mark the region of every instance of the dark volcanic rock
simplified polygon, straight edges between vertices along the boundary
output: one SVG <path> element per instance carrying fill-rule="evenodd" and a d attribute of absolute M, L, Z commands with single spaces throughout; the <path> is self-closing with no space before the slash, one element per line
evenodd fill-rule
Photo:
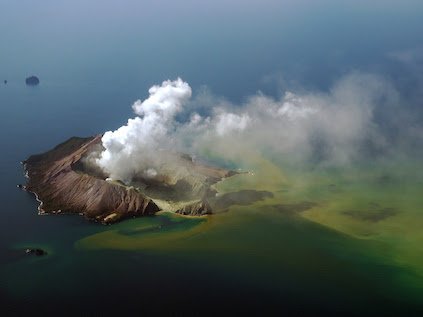
<path fill-rule="evenodd" d="M 187 205 L 180 209 L 175 212 L 181 214 L 183 215 L 198 216 L 209 214 L 213 213 L 212 212 L 212 210 L 208 202 L 204 199 L 197 202 Z"/>
<path fill-rule="evenodd" d="M 133 188 L 129 188 L 86 174 L 75 171 L 73 167 L 90 148 L 101 141 L 101 136 L 86 138 L 72 138 L 43 154 L 30 156 L 24 163 L 28 178 L 26 189 L 35 194 L 40 203 L 39 213 L 79 213 L 90 219 L 110 223 L 124 218 L 143 215 L 151 215 L 160 210 L 154 202 Z"/>
<path fill-rule="evenodd" d="M 47 255 L 47 252 L 45 250 L 38 248 L 27 248 L 25 251 L 25 253 L 29 255 L 42 256 Z"/>
<path fill-rule="evenodd" d="M 34 86 L 39 84 L 39 82 L 40 82 L 38 77 L 34 76 L 29 76 L 31 77 L 27 77 L 25 81 L 26 83 L 26 85 Z"/>
<path fill-rule="evenodd" d="M 31 156 L 23 162 L 28 180 L 26 185 L 18 185 L 18 187 L 35 194 L 39 204 L 39 213 L 75 213 L 83 215 L 87 218 L 107 224 L 113 223 L 129 217 L 135 217 L 155 214 L 162 208 L 166 211 L 171 211 L 185 215 L 199 216 L 212 213 L 212 209 L 207 200 L 208 196 L 216 193 L 209 187 L 218 181 L 236 173 L 224 169 L 197 164 L 189 157 L 176 156 L 173 162 L 174 166 L 169 166 L 165 174 L 159 175 L 154 179 L 135 179 L 129 184 L 125 184 L 119 181 L 108 181 L 104 173 L 85 167 L 83 158 L 101 148 L 101 135 L 93 137 L 83 138 L 74 137 L 45 153 Z M 264 193 L 258 193 L 261 198 Z"/>

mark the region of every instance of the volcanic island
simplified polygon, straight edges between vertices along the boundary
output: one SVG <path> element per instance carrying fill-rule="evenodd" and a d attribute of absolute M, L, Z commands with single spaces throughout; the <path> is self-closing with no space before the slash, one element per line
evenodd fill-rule
<path fill-rule="evenodd" d="M 128 218 L 152 215 L 160 211 L 169 211 L 184 215 L 199 216 L 213 213 L 213 204 L 217 192 L 211 185 L 238 173 L 227 169 L 210 166 L 196 162 L 188 155 L 179 153 L 171 153 L 172 161 L 172 168 L 162 168 L 160 173 L 151 177 L 138 176 L 133 178 L 128 184 L 118 180 L 111 180 L 101 168 L 94 168 L 84 163 L 88 156 L 102 149 L 101 134 L 87 138 L 73 137 L 42 154 L 33 155 L 23 162 L 27 183 L 22 188 L 35 195 L 40 204 L 38 208 L 40 214 L 75 213 L 85 216 L 87 219 L 109 224 Z"/>

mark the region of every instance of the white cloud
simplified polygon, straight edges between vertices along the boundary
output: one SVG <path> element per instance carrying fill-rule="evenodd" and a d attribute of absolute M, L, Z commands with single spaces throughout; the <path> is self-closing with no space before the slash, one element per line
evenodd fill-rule
<path fill-rule="evenodd" d="M 390 52 L 386 55 L 390 58 L 406 64 L 414 64 L 418 62 L 422 62 L 423 60 L 423 48 L 421 47 L 417 47 L 417 48 L 398 50 Z"/>
<path fill-rule="evenodd" d="M 218 135 L 223 136 L 229 133 L 237 131 L 243 131 L 251 121 L 249 116 L 246 114 L 239 115 L 232 113 L 228 113 L 222 112 L 218 114 L 215 128 Z"/>
<path fill-rule="evenodd" d="M 102 142 L 105 149 L 98 158 L 97 163 L 105 172 L 109 173 L 111 178 L 125 180 L 130 180 L 134 173 L 140 172 L 151 164 L 154 160 L 154 151 L 156 151 L 167 142 L 171 133 L 174 128 L 174 118 L 176 114 L 182 110 L 182 106 L 191 96 L 191 87 L 179 78 L 174 81 L 164 81 L 160 86 L 156 85 L 150 88 L 149 93 L 149 97 L 143 101 L 139 100 L 134 103 L 132 107 L 138 116 L 133 119 L 129 119 L 127 124 L 114 131 L 108 131 L 103 135 Z"/>
<path fill-rule="evenodd" d="M 96 162 L 114 179 L 129 180 L 137 172 L 146 176 L 159 174 L 160 165 L 168 159 L 160 149 L 187 152 L 191 154 L 211 153 L 230 160 L 245 160 L 252 151 L 263 153 L 271 152 L 287 159 L 298 160 L 309 160 L 317 157 L 327 164 L 343 164 L 362 157 L 362 147 L 369 143 L 379 147 L 387 145 L 385 139 L 374 118 L 376 106 L 380 110 L 397 101 L 395 91 L 391 85 L 381 77 L 367 74 L 353 73 L 336 82 L 329 92 L 311 93 L 299 93 L 287 92 L 278 100 L 260 93 L 250 97 L 243 105 L 234 105 L 203 90 L 200 97 L 190 101 L 191 89 L 189 85 L 181 80 L 163 82 L 160 86 L 154 86 L 149 90 L 150 96 L 144 101 L 136 101 L 132 107 L 138 116 L 133 119 L 128 119 L 128 123 L 115 131 L 107 131 L 101 139 L 105 148 Z M 186 113 L 186 122 L 177 122 L 175 118 L 178 113 Z M 208 107 L 208 115 L 200 115 L 196 110 L 204 110 L 204 104 Z"/>

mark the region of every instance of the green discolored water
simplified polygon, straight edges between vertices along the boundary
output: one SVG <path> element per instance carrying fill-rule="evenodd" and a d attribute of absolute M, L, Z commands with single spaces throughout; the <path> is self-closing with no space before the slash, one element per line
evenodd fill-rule
<path fill-rule="evenodd" d="M 100 252 L 122 252 L 126 257 L 139 252 L 151 254 L 166 266 L 170 258 L 169 271 L 181 264 L 191 289 L 193 281 L 189 280 L 191 272 L 204 272 L 205 286 L 216 276 L 223 278 L 220 296 L 228 296 L 224 289 L 231 285 L 249 284 L 247 288 L 253 295 L 256 291 L 263 295 L 254 295 L 254 303 L 263 301 L 268 309 L 275 309 L 275 301 L 281 301 L 294 310 L 304 304 L 310 305 L 310 311 L 362 313 L 397 313 L 403 309 L 416 313 L 422 308 L 420 300 L 423 293 L 423 281 L 421 245 L 423 241 L 420 228 L 423 224 L 420 207 L 423 203 L 421 196 L 421 177 L 409 163 L 403 170 L 393 170 L 391 165 L 366 166 L 346 169 L 292 170 L 288 172 L 263 158 L 259 165 L 253 165 L 250 173 L 237 175 L 218 184 L 220 195 L 246 189 L 265 190 L 274 194 L 247 205 L 241 202 L 231 204 L 226 212 L 203 218 L 181 217 L 166 212 L 154 217 L 126 221 L 75 241 L 74 252 L 84 254 Z M 131 272 L 132 277 L 142 283 L 142 274 Z M 154 274 L 164 273 L 154 270 Z M 245 300 L 250 300 L 251 293 Z"/>
<path fill-rule="evenodd" d="M 35 308 L 47 312 L 61 311 L 63 306 L 70 307 L 69 313 L 80 311 L 113 313 L 137 309 L 141 312 L 167 312 L 178 311 L 198 313 L 285 311 L 300 311 L 312 314 L 371 314 L 396 315 L 404 311 L 417 315 L 423 308 L 420 299 L 423 294 L 422 218 L 420 209 L 423 204 L 421 193 L 422 176 L 417 168 L 419 162 L 404 164 L 394 162 L 344 168 L 283 168 L 283 164 L 257 156 L 242 167 L 249 172 L 240 174 L 214 185 L 219 192 L 220 213 L 205 217 L 188 217 L 162 212 L 155 216 L 129 220 L 110 226 L 89 223 L 76 216 L 58 216 L 34 217 L 47 230 L 30 233 L 9 243 L 7 247 L 9 255 L 0 272 L 3 298 L 7 299 L 6 309 L 12 313 Z M 27 247 L 41 247 L 49 253 L 44 257 L 25 256 L 22 250 Z"/>

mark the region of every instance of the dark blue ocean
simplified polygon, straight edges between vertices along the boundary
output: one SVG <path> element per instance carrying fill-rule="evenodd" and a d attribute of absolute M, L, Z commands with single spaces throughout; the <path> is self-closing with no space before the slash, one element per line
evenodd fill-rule
<path fill-rule="evenodd" d="M 89 136 L 120 127 L 132 114 L 131 104 L 136 100 L 147 98 L 149 86 L 180 76 L 191 85 L 194 95 L 205 87 L 215 95 L 240 105 L 249 96 L 260 92 L 278 98 L 285 90 L 304 91 L 326 91 L 343 75 L 356 71 L 377 74 L 392 82 L 417 118 L 422 118 L 423 97 L 423 1 L 278 1 L 274 0 L 254 1 L 167 1 L 107 1 L 0 0 L 0 271 L 0 298 L 6 314 L 47 312 L 56 313 L 92 314 L 102 312 L 189 312 L 198 315 L 239 311 L 258 313 L 268 311 L 301 311 L 300 307 L 311 307 L 309 312 L 333 314 L 342 310 L 342 306 L 308 292 L 302 298 L 288 299 L 298 293 L 295 284 L 285 272 L 287 285 L 282 295 L 263 283 L 257 288 L 251 279 L 231 278 L 231 270 L 216 269 L 204 264 L 201 259 L 188 263 L 189 258 L 133 252 L 99 251 L 93 255 L 74 251 L 74 241 L 104 229 L 100 225 L 88 222 L 77 216 L 37 216 L 37 201 L 29 194 L 21 191 L 15 186 L 25 182 L 20 162 L 30 155 L 43 152 L 73 136 Z M 56 257 L 33 263 L 22 256 L 18 248 L 31 245 L 52 248 Z M 390 298 L 381 296 L 369 304 L 364 298 L 356 312 L 377 311 L 373 305 L 383 306 Z M 37 75 L 41 83 L 35 87 L 25 86 L 25 77 Z M 392 312 L 398 313 L 404 306 L 394 301 Z M 152 273 L 141 276 L 128 273 L 137 270 Z M 335 281 L 329 294 L 337 294 Z M 369 265 L 373 273 L 378 269 Z M 295 230 L 287 224 L 286 230 Z"/>

